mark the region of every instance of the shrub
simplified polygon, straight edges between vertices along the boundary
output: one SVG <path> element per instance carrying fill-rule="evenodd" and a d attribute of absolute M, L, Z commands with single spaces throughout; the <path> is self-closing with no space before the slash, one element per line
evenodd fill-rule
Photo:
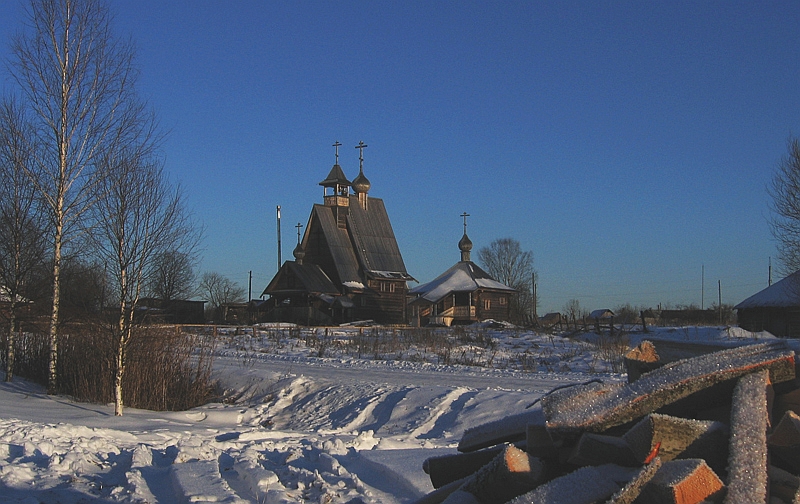
<path fill-rule="evenodd" d="M 156 410 L 183 410 L 207 403 L 216 397 L 216 386 L 211 377 L 213 358 L 214 336 L 185 333 L 176 326 L 141 326 L 135 328 L 127 353 L 127 362 L 123 384 L 123 402 L 129 407 Z M 114 371 L 115 351 L 111 334 L 107 327 L 88 323 L 68 325 L 59 337 L 58 375 L 58 393 L 70 396 L 79 401 L 99 403 L 113 402 Z M 49 348 L 47 332 L 31 328 L 16 337 L 16 353 L 15 374 L 46 386 Z"/>

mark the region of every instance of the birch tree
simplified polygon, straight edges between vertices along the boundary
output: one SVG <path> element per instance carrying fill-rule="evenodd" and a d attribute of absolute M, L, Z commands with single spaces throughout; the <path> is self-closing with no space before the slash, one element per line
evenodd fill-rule
<path fill-rule="evenodd" d="M 0 179 L 4 182 L 0 186 L 0 288 L 0 296 L 7 298 L 9 305 L 5 381 L 13 381 L 15 358 L 15 337 L 20 307 L 26 304 L 34 274 L 41 265 L 45 256 L 42 215 L 38 208 L 35 192 L 25 172 L 31 160 L 32 147 L 28 142 L 33 138 L 17 103 L 10 98 L 0 103 Z"/>
<path fill-rule="evenodd" d="M 49 333 L 50 349 L 48 377 L 48 393 L 57 392 L 57 370 L 61 266 L 63 251 L 79 228 L 80 221 L 92 204 L 99 173 L 96 169 L 99 153 L 109 151 L 109 146 L 128 138 L 128 122 L 137 123 L 136 107 L 130 108 L 137 73 L 133 65 L 134 52 L 130 43 L 115 39 L 111 29 L 111 17 L 105 4 L 98 0 L 31 0 L 27 13 L 26 30 L 13 39 L 10 72 L 19 89 L 36 137 L 35 163 L 28 174 L 49 212 L 49 231 L 52 247 L 52 305 Z"/>
<path fill-rule="evenodd" d="M 164 174 L 161 161 L 140 150 L 126 149 L 110 154 L 103 159 L 104 176 L 100 178 L 98 189 L 100 195 L 93 211 L 93 237 L 101 260 L 108 266 L 117 316 L 112 330 L 115 353 L 114 378 L 115 415 L 123 415 L 123 391 L 127 349 L 133 335 L 134 325 L 134 313 L 149 271 L 164 250 L 191 250 L 195 247 L 197 234 L 189 216 L 186 212 L 180 187 L 173 187 Z"/>

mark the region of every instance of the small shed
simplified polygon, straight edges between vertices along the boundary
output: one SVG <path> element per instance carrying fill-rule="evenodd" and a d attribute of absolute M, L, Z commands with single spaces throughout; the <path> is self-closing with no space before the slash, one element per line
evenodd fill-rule
<path fill-rule="evenodd" d="M 797 271 L 749 297 L 734 307 L 737 312 L 738 325 L 744 329 L 755 332 L 767 331 L 776 336 L 785 337 L 800 337 L 800 271 Z"/>

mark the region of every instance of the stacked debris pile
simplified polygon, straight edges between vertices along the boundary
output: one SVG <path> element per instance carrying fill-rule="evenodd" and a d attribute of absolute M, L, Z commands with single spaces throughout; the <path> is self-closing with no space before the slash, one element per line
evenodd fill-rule
<path fill-rule="evenodd" d="M 598 381 L 553 390 L 527 410 L 465 431 L 458 448 L 460 453 L 427 459 L 423 467 L 436 490 L 419 500 L 418 504 L 453 503 L 621 504 L 768 503 L 800 504 L 800 382 L 797 377 L 795 353 L 782 340 L 724 349 L 708 345 L 664 346 L 661 357 L 659 342 L 645 341 L 626 355 L 629 383 L 604 384 Z"/>

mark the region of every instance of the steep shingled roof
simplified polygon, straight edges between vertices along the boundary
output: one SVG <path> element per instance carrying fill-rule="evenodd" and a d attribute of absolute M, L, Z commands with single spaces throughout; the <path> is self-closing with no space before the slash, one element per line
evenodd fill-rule
<path fill-rule="evenodd" d="M 280 270 L 265 289 L 262 295 L 273 295 L 281 293 L 305 292 L 327 294 L 333 295 L 338 294 L 338 290 L 331 280 L 319 266 L 312 264 L 299 264 L 294 261 L 286 261 Z M 286 277 L 290 275 L 299 281 L 300 285 L 288 286 Z"/>

